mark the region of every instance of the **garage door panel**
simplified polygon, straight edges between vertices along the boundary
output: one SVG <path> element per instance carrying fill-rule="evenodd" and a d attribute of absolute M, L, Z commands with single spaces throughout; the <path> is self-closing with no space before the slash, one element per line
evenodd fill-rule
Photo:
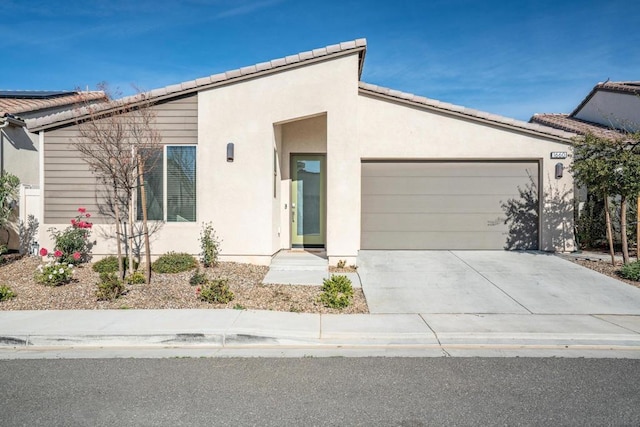
<path fill-rule="evenodd" d="M 504 213 L 501 207 L 502 202 L 508 200 L 510 196 L 491 198 L 481 195 L 474 194 L 461 198 L 454 195 L 371 195 L 367 197 L 367 207 L 366 211 L 369 213 L 495 213 L 504 216 Z"/>
<path fill-rule="evenodd" d="M 362 190 L 364 195 L 393 195 L 397 194 L 410 195 L 432 194 L 443 195 L 459 195 L 464 196 L 482 194 L 512 197 L 518 195 L 518 186 L 523 187 L 529 183 L 528 177 L 524 179 L 519 179 L 500 177 L 459 177 L 370 177 L 363 184 Z"/>
<path fill-rule="evenodd" d="M 416 176 L 421 177 L 425 176 L 434 177 L 440 176 L 449 177 L 453 176 L 468 177 L 527 177 L 529 173 L 537 176 L 537 164 L 529 162 L 445 162 L 441 163 L 431 162 L 376 162 L 374 163 L 366 162 L 362 164 L 362 177 L 409 176 Z"/>
<path fill-rule="evenodd" d="M 412 214 L 403 213 L 381 214 L 364 214 L 362 218 L 362 228 L 363 232 L 380 230 L 383 229 L 388 232 L 409 232 L 414 231 L 418 232 L 425 231 L 456 232 L 468 231 L 477 232 L 494 232 L 505 233 L 509 230 L 505 225 L 503 220 L 501 220 L 504 216 L 503 212 L 485 213 L 452 213 Z"/>
<path fill-rule="evenodd" d="M 489 162 L 362 162 L 361 249 L 506 249 L 536 249 L 538 242 L 537 206 L 525 208 L 521 219 L 528 224 L 510 227 L 511 223 L 505 224 L 506 213 L 502 204 L 522 198 L 520 192 L 529 189 L 532 182 L 538 185 L 538 161 Z"/>
<path fill-rule="evenodd" d="M 504 234 L 500 232 L 491 233 L 483 232 L 459 232 L 457 233 L 432 231 L 434 232 L 412 232 L 408 233 L 386 232 L 370 232 L 363 236 L 362 245 L 363 248 L 378 248 L 382 247 L 389 250 L 421 250 L 425 249 L 425 242 L 429 242 L 427 249 L 431 249 L 435 248 L 439 249 L 460 250 L 469 249 L 470 242 L 473 242 L 473 249 L 478 250 L 484 250 L 507 249 Z"/>

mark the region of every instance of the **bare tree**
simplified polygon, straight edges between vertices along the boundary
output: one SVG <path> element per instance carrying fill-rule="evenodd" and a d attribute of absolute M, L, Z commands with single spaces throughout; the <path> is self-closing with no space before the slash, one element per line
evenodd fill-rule
<path fill-rule="evenodd" d="M 120 278 L 124 277 L 124 269 L 122 263 L 123 222 L 128 223 L 127 242 L 129 259 L 128 264 L 130 271 L 134 268 L 133 250 L 136 233 L 134 225 L 135 201 L 136 193 L 140 187 L 144 201 L 144 173 L 149 173 L 155 166 L 158 151 L 162 150 L 161 137 L 155 125 L 156 115 L 151 102 L 145 94 L 139 92 L 137 95 L 117 100 L 110 98 L 104 103 L 90 103 L 83 99 L 77 112 L 77 124 L 80 136 L 72 145 L 79 153 L 81 157 L 90 167 L 92 171 L 108 190 L 103 194 L 105 203 L 101 208 L 101 214 L 114 217 L 115 223 Z M 150 283 L 151 278 L 149 240 L 149 235 L 146 218 L 146 203 L 142 203 L 142 221 L 146 263 L 146 282 Z"/>

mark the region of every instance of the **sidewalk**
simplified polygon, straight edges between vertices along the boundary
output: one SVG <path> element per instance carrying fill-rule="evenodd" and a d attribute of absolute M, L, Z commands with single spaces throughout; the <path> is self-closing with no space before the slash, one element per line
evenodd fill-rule
<path fill-rule="evenodd" d="M 81 310 L 59 311 L 0 311 L 0 359 L 20 357 L 20 353 L 91 349 L 201 349 L 216 350 L 219 355 L 269 356 L 269 351 L 297 350 L 297 355 L 349 355 L 355 351 L 358 355 L 393 355 L 395 350 L 414 350 L 407 355 L 434 356 L 559 356 L 640 358 L 640 316 L 612 315 L 454 314 L 391 314 L 329 315 L 245 310 Z"/>

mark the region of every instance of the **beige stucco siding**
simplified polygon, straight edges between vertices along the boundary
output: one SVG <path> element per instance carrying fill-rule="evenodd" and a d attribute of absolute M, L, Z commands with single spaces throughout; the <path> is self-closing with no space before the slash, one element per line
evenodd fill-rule
<path fill-rule="evenodd" d="M 361 159 L 400 159 L 445 160 L 463 159 L 476 160 L 539 160 L 541 164 L 541 184 L 549 202 L 555 191 L 570 193 L 573 187 L 572 179 L 566 170 L 562 179 L 555 179 L 555 164 L 561 162 L 568 168 L 569 161 L 550 160 L 551 151 L 569 151 L 571 147 L 567 144 L 513 130 L 422 109 L 362 94 L 358 99 L 358 122 L 360 155 Z M 565 215 L 559 220 L 556 215 L 552 219 L 548 209 L 543 209 L 541 216 L 541 250 L 573 250 L 573 238 L 569 239 L 566 230 L 573 230 L 572 215 Z M 360 187 L 359 174 L 357 183 L 352 183 L 355 195 Z M 562 200 L 570 208 L 570 194 Z"/>
<path fill-rule="evenodd" d="M 340 229 L 358 225 L 357 215 L 341 223 L 341 213 L 335 208 L 348 202 L 349 193 L 342 188 L 343 179 L 349 179 L 348 174 L 358 175 L 358 169 L 346 168 L 346 174 L 341 174 L 344 162 L 358 162 L 355 124 L 353 116 L 357 103 L 357 86 L 358 56 L 354 54 L 323 62 L 199 93 L 199 158 L 208 162 L 208 167 L 199 169 L 200 195 L 199 215 L 202 221 L 212 221 L 222 240 L 222 255 L 248 257 L 257 256 L 268 257 L 282 247 L 284 205 L 289 203 L 287 186 L 282 181 L 277 196 L 273 198 L 273 147 L 279 148 L 280 175 L 287 174 L 288 155 L 292 152 L 308 152 L 311 143 L 315 152 L 322 149 L 303 138 L 284 145 L 282 133 L 297 132 L 302 136 L 306 131 L 286 123 L 326 114 L 326 127 L 326 144 L 329 192 L 328 196 L 327 223 L 334 224 L 328 232 L 327 251 L 339 251 L 346 241 L 333 238 L 331 234 L 340 233 Z M 228 142 L 235 144 L 235 162 L 227 162 L 225 154 Z M 356 252 L 358 243 L 349 242 L 349 252 Z M 309 126 L 317 127 L 318 122 L 310 121 Z"/>

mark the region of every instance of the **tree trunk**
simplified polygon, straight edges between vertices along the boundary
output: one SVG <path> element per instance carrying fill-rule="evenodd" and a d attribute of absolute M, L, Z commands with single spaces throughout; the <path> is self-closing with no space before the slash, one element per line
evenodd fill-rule
<path fill-rule="evenodd" d="M 139 175 L 139 179 L 141 195 L 141 200 L 143 223 L 143 227 L 145 251 L 145 274 L 146 284 L 151 284 L 151 263 L 150 246 L 148 229 L 147 222 L 147 214 L 146 193 L 144 185 L 144 163 L 143 163 L 140 155 L 138 155 Z"/>
<path fill-rule="evenodd" d="M 629 261 L 628 243 L 627 232 L 627 200 L 625 196 L 621 196 L 621 210 L 620 214 L 621 232 L 621 239 L 623 258 L 623 263 L 628 265 Z"/>
<path fill-rule="evenodd" d="M 134 257 L 133 253 L 134 243 L 134 226 L 133 222 L 134 216 L 134 208 L 133 193 L 134 192 L 130 191 L 129 198 L 129 238 L 128 236 L 129 244 L 129 250 L 128 265 L 129 269 L 128 270 L 130 275 L 135 270 L 134 265 Z"/>
<path fill-rule="evenodd" d="M 114 188 L 113 186 L 114 194 L 114 207 L 116 230 L 117 249 L 118 269 L 118 278 L 123 281 L 124 278 L 124 270 L 123 265 L 122 252 L 121 229 L 121 225 L 118 200 L 117 187 L 114 182 Z"/>
<path fill-rule="evenodd" d="M 638 194 L 637 197 L 636 223 L 636 257 L 639 262 L 640 260 L 640 194 Z"/>
<path fill-rule="evenodd" d="M 615 255 L 613 243 L 613 239 L 611 221 L 611 217 L 609 207 L 609 202 L 608 195 L 604 195 L 605 212 L 606 228 L 606 233 L 608 241 L 611 258 L 612 265 L 615 266 Z"/>

